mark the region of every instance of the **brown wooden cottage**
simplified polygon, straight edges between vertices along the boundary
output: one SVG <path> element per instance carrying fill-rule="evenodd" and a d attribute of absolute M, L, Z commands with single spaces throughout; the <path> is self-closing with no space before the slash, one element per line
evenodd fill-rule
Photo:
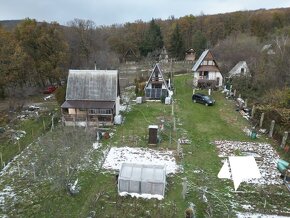
<path fill-rule="evenodd" d="M 160 66 L 158 62 L 154 67 L 148 80 L 145 86 L 145 97 L 148 99 L 160 99 L 162 95 L 163 96 L 165 97 L 169 96 L 169 92 L 170 92 L 169 88 L 170 86 L 170 82 L 168 82 L 165 80 Z"/>
<path fill-rule="evenodd" d="M 137 62 L 138 62 L 138 57 L 134 51 L 133 51 L 130 47 L 124 55 L 122 59 L 122 63 L 123 62 L 127 64 L 133 64 Z"/>
<path fill-rule="evenodd" d="M 190 48 L 191 49 L 186 50 L 185 55 L 185 61 L 195 61 L 196 55 L 196 53 L 194 49 Z"/>
<path fill-rule="evenodd" d="M 119 114 L 120 98 L 120 93 L 118 71 L 116 70 L 69 70 L 66 93 L 66 101 L 61 105 L 62 115 L 62 120 L 65 126 L 106 126 L 113 125 L 115 116 Z"/>
<path fill-rule="evenodd" d="M 194 76 L 193 82 L 195 86 L 199 86 L 199 84 L 210 83 L 214 84 L 218 87 L 222 86 L 223 82 L 223 78 L 217 63 L 215 59 L 210 50 L 205 50 L 194 65 L 192 69 Z"/>

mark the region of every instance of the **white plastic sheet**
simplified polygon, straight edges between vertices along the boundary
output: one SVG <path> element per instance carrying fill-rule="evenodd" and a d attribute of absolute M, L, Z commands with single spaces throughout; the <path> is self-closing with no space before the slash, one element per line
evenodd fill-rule
<path fill-rule="evenodd" d="M 235 191 L 237 190 L 241 182 L 246 181 L 250 179 L 259 178 L 261 177 L 258 167 L 255 160 L 253 156 L 230 156 L 232 157 L 228 157 L 228 161 L 225 162 L 218 175 L 218 178 L 230 178 L 232 179 L 234 183 L 234 187 Z"/>

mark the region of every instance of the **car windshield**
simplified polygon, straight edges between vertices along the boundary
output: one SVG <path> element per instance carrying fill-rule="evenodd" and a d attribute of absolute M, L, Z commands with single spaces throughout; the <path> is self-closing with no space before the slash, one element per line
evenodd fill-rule
<path fill-rule="evenodd" d="M 202 97 L 206 100 L 213 100 L 208 96 L 207 96 Z"/>

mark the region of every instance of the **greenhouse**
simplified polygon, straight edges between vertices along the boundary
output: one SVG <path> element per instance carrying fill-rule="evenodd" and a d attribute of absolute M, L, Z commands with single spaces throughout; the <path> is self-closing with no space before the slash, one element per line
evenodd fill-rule
<path fill-rule="evenodd" d="M 165 192 L 166 178 L 166 173 L 165 166 L 161 165 L 149 165 L 143 164 L 127 163 L 123 163 L 120 170 L 118 180 L 118 193 L 134 193 L 142 195 L 145 194 L 155 195 L 159 195 L 164 197 Z"/>

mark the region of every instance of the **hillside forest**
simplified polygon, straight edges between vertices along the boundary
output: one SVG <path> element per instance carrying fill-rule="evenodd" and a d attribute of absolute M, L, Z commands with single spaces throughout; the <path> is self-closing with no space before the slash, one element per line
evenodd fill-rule
<path fill-rule="evenodd" d="M 68 69 L 94 69 L 95 65 L 100 69 L 117 69 L 121 65 L 125 53 L 130 49 L 136 54 L 140 62 L 155 61 L 164 46 L 169 53 L 169 57 L 176 61 L 184 60 L 185 51 L 191 47 L 195 50 L 198 57 L 204 49 L 211 49 L 220 67 L 224 78 L 232 67 L 242 60 L 246 61 L 250 69 L 251 77 L 243 78 L 232 81 L 235 87 L 249 96 L 255 101 L 272 104 L 278 107 L 290 107 L 290 58 L 290 8 L 279 9 L 248 11 L 240 11 L 231 13 L 212 15 L 202 15 L 196 16 L 190 15 L 178 18 L 170 17 L 166 20 L 154 19 L 147 23 L 140 20 L 130 23 L 107 26 L 96 26 L 93 21 L 76 19 L 67 23 L 67 26 L 61 26 L 57 22 L 47 23 L 28 18 L 19 22 L 13 27 L 8 28 L 2 21 L 0 28 L 0 98 L 11 97 L 22 97 L 30 94 L 28 87 L 34 87 L 39 88 L 66 80 Z"/>

